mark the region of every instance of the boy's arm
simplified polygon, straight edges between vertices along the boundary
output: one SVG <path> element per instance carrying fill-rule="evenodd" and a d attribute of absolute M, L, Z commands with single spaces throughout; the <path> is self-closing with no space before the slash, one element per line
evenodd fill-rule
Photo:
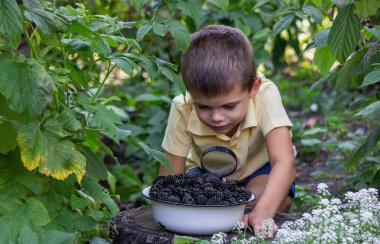
<path fill-rule="evenodd" d="M 290 186 L 294 180 L 295 176 L 294 154 L 293 147 L 288 127 L 280 127 L 272 130 L 266 136 L 267 149 L 272 169 L 270 173 L 263 193 L 261 197 L 258 201 L 254 209 L 249 216 L 249 221 L 254 229 L 255 235 L 259 234 L 261 226 L 266 219 L 273 218 L 282 202 L 288 194 Z M 275 230 L 269 233 L 269 237 L 273 237 Z"/>
<path fill-rule="evenodd" d="M 164 151 L 164 153 L 167 157 L 174 171 L 173 173 L 175 174 L 180 173 L 185 173 L 186 157 L 177 156 L 170 153 L 166 151 Z M 168 175 L 172 173 L 163 165 L 160 165 L 159 174 L 161 176 Z"/>

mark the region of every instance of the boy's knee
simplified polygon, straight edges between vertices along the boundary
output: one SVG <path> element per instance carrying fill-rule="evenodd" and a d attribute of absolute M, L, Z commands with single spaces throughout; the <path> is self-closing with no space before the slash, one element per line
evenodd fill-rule
<path fill-rule="evenodd" d="M 281 204 L 278 210 L 278 212 L 285 213 L 289 212 L 290 209 L 293 201 L 292 200 L 290 196 L 286 196 L 282 203 Z"/>

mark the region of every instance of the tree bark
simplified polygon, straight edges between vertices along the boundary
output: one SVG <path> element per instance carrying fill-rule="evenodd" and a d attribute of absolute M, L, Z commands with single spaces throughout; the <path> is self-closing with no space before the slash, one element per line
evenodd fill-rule
<path fill-rule="evenodd" d="M 176 234 L 161 227 L 153 218 L 151 207 L 146 206 L 121 212 L 112 221 L 111 238 L 115 244 L 151 244 L 172 243 L 173 238 Z M 293 216 L 282 213 L 277 213 L 274 218 L 275 222 L 279 227 L 286 221 L 293 221 L 297 219 Z M 212 234 L 207 236 L 191 236 L 204 240 L 211 240 Z M 232 232 L 227 234 L 229 239 L 236 235 Z M 248 234 L 252 236 L 252 233 Z"/>

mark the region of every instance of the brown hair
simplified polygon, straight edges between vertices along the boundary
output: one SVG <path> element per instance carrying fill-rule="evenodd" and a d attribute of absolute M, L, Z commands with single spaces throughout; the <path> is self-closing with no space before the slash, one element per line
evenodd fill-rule
<path fill-rule="evenodd" d="M 222 25 L 210 25 L 205 27 L 201 30 L 193 34 L 191 43 L 189 47 L 184 53 L 182 57 L 182 69 L 183 79 L 187 89 L 190 91 L 194 90 L 208 96 L 213 96 L 223 94 L 228 92 L 237 84 L 241 84 L 243 90 L 250 90 L 256 77 L 256 70 L 253 55 L 253 51 L 250 43 L 247 37 L 238 29 Z"/>

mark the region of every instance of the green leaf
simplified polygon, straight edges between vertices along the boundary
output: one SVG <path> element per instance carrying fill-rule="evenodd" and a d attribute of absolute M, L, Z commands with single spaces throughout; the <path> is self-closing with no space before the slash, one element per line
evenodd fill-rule
<path fill-rule="evenodd" d="M 20 35 L 23 31 L 23 18 L 20 10 L 15 0 L 3 0 L 1 1 L 0 2 L 0 14 L 1 18 L 0 23 L 0 35 L 4 36 L 10 40 L 12 46 L 17 46 L 19 43 L 20 39 Z"/>
<path fill-rule="evenodd" d="M 138 28 L 136 35 L 136 39 L 137 41 L 141 41 L 144 37 L 153 27 L 153 26 L 152 22 L 147 22 L 145 23 Z"/>
<path fill-rule="evenodd" d="M 11 123 L 7 121 L 1 121 L 1 118 L 0 121 L 0 139 L 1 137 L 0 144 L 0 153 L 5 154 L 15 149 L 17 145 L 16 136 L 16 132 L 13 127 Z"/>
<path fill-rule="evenodd" d="M 112 216 L 116 216 L 119 211 L 119 208 L 117 204 L 107 193 L 103 192 L 102 202 L 106 205 L 110 212 Z"/>
<path fill-rule="evenodd" d="M 81 24 L 77 22 L 74 22 L 66 31 L 78 35 L 87 39 L 87 40 L 90 44 L 92 48 L 100 54 L 105 57 L 107 57 L 110 55 L 111 51 L 110 47 L 106 39 L 104 39 L 97 33 L 88 28 L 88 27 Z M 79 42 L 83 40 L 78 40 Z"/>
<path fill-rule="evenodd" d="M 328 46 L 324 46 L 317 49 L 314 55 L 313 62 L 316 65 L 320 68 L 322 74 L 325 75 L 327 74 L 334 63 L 335 62 L 335 58 L 330 51 Z"/>
<path fill-rule="evenodd" d="M 41 201 L 36 198 L 32 197 L 31 197 L 26 200 L 26 213 L 25 217 L 31 220 L 33 224 L 34 225 L 39 226 L 43 226 L 45 225 L 51 221 L 49 214 L 45 206 Z"/>
<path fill-rule="evenodd" d="M 73 143 L 66 137 L 67 135 L 63 127 L 64 125 L 57 120 L 55 116 L 44 118 L 43 123 L 35 121 L 27 124 L 20 128 L 17 136 L 17 140 L 21 151 L 21 157 L 24 165 L 28 170 L 32 170 L 38 167 L 40 172 L 46 175 L 51 176 L 57 179 L 62 180 L 66 178 L 72 173 L 76 174 L 78 181 L 80 182 L 85 172 L 86 161 L 85 157 L 81 154 Z"/>
<path fill-rule="evenodd" d="M 153 29 L 154 33 L 158 35 L 164 37 L 167 33 L 168 31 L 168 27 L 167 26 L 160 23 L 154 22 L 153 23 Z"/>
<path fill-rule="evenodd" d="M 27 225 L 23 226 L 25 227 L 22 227 L 19 233 L 18 242 L 20 244 L 39 244 L 39 241 L 38 234 L 32 229 Z"/>
<path fill-rule="evenodd" d="M 11 231 L 8 224 L 0 217 L 0 232 L 1 242 L 5 244 L 6 243 L 12 243 L 11 240 Z"/>
<path fill-rule="evenodd" d="M 97 126 L 105 131 L 109 136 L 114 137 L 116 136 L 116 131 L 117 129 L 116 124 L 121 124 L 121 121 L 119 117 L 113 110 L 107 108 L 106 106 L 99 104 L 95 112 L 94 121 Z"/>
<path fill-rule="evenodd" d="M 343 63 L 350 54 L 354 52 L 360 38 L 360 24 L 359 19 L 353 12 L 353 5 L 351 4 L 340 9 L 334 21 L 328 36 L 328 45 L 333 54 L 337 60 Z"/>
<path fill-rule="evenodd" d="M 362 0 L 360 1 L 356 1 L 354 2 L 355 8 L 355 13 L 360 16 L 363 17 L 369 17 L 375 15 L 377 11 L 380 7 L 380 1 L 376 0 Z"/>
<path fill-rule="evenodd" d="M 181 50 L 186 50 L 187 48 L 190 44 L 191 38 L 187 28 L 186 28 L 178 21 L 174 19 L 170 19 L 168 23 L 169 23 L 169 30 L 173 37 L 175 41 L 177 47 Z"/>
<path fill-rule="evenodd" d="M 46 231 L 44 234 L 42 244 L 60 243 L 64 244 L 75 243 L 74 241 L 77 234 L 75 233 L 70 233 L 53 230 L 49 230 L 51 231 Z"/>
<path fill-rule="evenodd" d="M 17 182 L 25 186 L 33 192 L 33 193 L 38 194 L 46 193 L 49 191 L 50 183 L 50 179 L 42 175 L 37 172 L 31 172 L 27 171 L 22 173 L 18 172 L 16 179 Z"/>
<path fill-rule="evenodd" d="M 0 91 L 6 98 L 11 109 L 24 114 L 31 118 L 34 118 L 41 114 L 45 107 L 51 103 L 53 96 L 53 94 L 56 89 L 53 81 L 46 71 L 43 66 L 39 65 L 35 60 L 29 59 L 22 61 L 12 59 L 11 55 L 5 54 L 0 56 L 0 67 L 8 72 L 0 72 Z"/>
<path fill-rule="evenodd" d="M 81 197 L 74 193 L 75 194 L 72 194 L 70 201 L 71 208 L 75 210 L 75 209 L 79 209 L 79 210 L 91 204 L 91 201 L 88 200 Z"/>
<path fill-rule="evenodd" d="M 123 164 L 125 165 L 116 165 L 112 168 L 112 172 L 115 177 L 117 178 L 118 182 L 122 183 L 125 186 L 129 186 L 134 185 L 139 186 L 143 184 L 139 178 L 136 171 L 130 166 L 127 164 Z"/>
<path fill-rule="evenodd" d="M 324 29 L 316 34 L 315 33 L 314 40 L 315 44 L 318 48 L 320 47 L 327 46 L 327 42 L 329 33 L 330 32 L 330 28 L 326 28 L 328 29 Z"/>
<path fill-rule="evenodd" d="M 82 185 L 86 192 L 96 200 L 99 201 L 102 199 L 103 189 L 103 187 L 94 179 L 93 178 L 86 175 L 86 176 L 83 177 L 83 180 Z"/>
<path fill-rule="evenodd" d="M 113 57 L 109 60 L 116 63 L 118 67 L 120 67 L 126 74 L 130 75 L 132 73 L 133 69 L 132 65 L 132 61 L 131 61 L 126 57 Z"/>
<path fill-rule="evenodd" d="M 356 117 L 360 117 L 358 116 L 365 118 L 377 115 L 380 113 L 380 101 L 375 101 L 377 102 L 374 102 L 363 109 L 358 113 L 354 116 Z"/>
<path fill-rule="evenodd" d="M 227 11 L 229 6 L 229 0 L 208 0 L 206 1 L 214 5 L 219 8 L 227 15 Z"/>
<path fill-rule="evenodd" d="M 355 68 L 360 62 L 365 54 L 367 50 L 366 48 L 363 48 L 352 55 L 350 59 L 345 62 L 337 78 L 336 85 L 336 89 L 341 90 L 346 88 L 350 86 L 352 82 L 353 72 Z"/>
<path fill-rule="evenodd" d="M 254 6 L 252 10 L 258 9 L 259 8 L 269 2 L 269 0 L 258 0 Z"/>
<path fill-rule="evenodd" d="M 212 243 L 206 240 L 202 240 L 195 237 L 186 236 L 174 235 L 173 242 L 173 243 L 178 244 L 194 243 L 195 244 L 209 244 Z"/>
<path fill-rule="evenodd" d="M 362 84 L 361 83 L 361 87 L 363 87 L 376 83 L 380 81 L 380 69 L 376 69 L 378 70 L 374 70 L 367 74 L 364 78 L 364 80 Z"/>
<path fill-rule="evenodd" d="M 144 0 L 131 0 L 131 3 L 137 12 L 140 12 L 142 9 L 144 5 Z"/>
<path fill-rule="evenodd" d="M 294 18 L 294 14 L 290 14 L 283 16 L 273 27 L 272 37 L 277 35 L 287 28 L 293 22 Z"/>
<path fill-rule="evenodd" d="M 313 146 L 318 145 L 322 143 L 322 141 L 318 139 L 302 139 L 301 141 L 301 145 L 306 146 Z"/>
<path fill-rule="evenodd" d="M 199 25 L 199 22 L 201 18 L 202 8 L 201 1 L 199 0 L 189 0 L 185 1 L 181 0 L 172 0 L 168 2 L 172 5 L 175 5 L 175 7 L 181 10 L 186 15 L 192 18 L 197 26 Z M 220 1 L 221 0 L 217 1 L 220 2 Z M 154 25 L 153 28 L 154 30 Z"/>
<path fill-rule="evenodd" d="M 60 17 L 56 15 L 44 10 L 43 6 L 41 4 L 38 0 L 23 0 L 24 5 L 25 9 L 24 14 L 27 19 L 35 23 L 37 26 L 45 35 L 50 36 L 54 35 L 56 31 L 63 32 L 67 29 Z"/>
<path fill-rule="evenodd" d="M 72 225 L 73 230 L 82 231 L 88 231 L 93 229 L 96 227 L 97 223 L 92 217 L 88 216 L 81 216 L 76 218 L 75 218 L 72 224 L 73 226 Z"/>
<path fill-rule="evenodd" d="M 92 152 L 91 150 L 85 147 L 80 147 L 80 151 L 85 155 L 87 163 L 86 164 L 86 174 L 87 174 L 96 179 L 100 179 L 104 180 L 107 179 L 107 172 L 108 170 L 106 166 L 101 157 Z"/>
<path fill-rule="evenodd" d="M 312 6 L 308 5 L 303 5 L 302 10 L 305 13 L 314 19 L 317 23 L 321 25 L 324 17 L 322 12 L 318 9 Z"/>

